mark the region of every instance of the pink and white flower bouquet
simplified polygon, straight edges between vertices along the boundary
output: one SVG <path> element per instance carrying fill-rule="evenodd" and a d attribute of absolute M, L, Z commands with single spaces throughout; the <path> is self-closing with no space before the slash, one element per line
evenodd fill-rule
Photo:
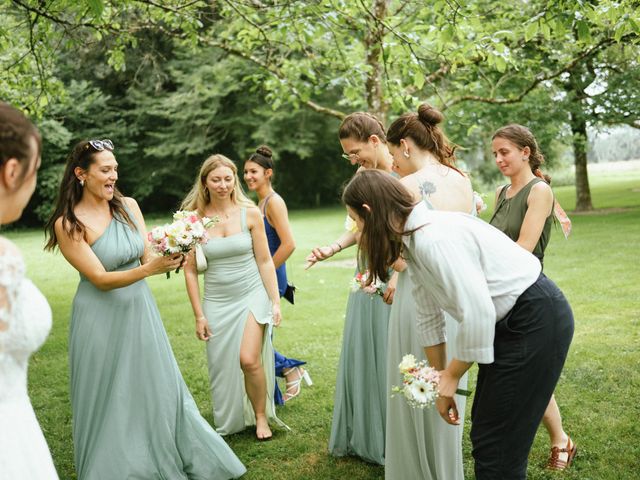
<path fill-rule="evenodd" d="M 154 227 L 148 234 L 148 238 L 151 248 L 157 253 L 164 256 L 171 255 L 178 253 L 186 254 L 192 250 L 198 244 L 205 244 L 208 240 L 207 229 L 216 224 L 219 220 L 216 218 L 199 217 L 195 211 L 178 211 L 174 213 L 172 223 Z M 167 279 L 171 276 L 167 271 Z M 175 271 L 178 273 L 179 269 Z"/>
<path fill-rule="evenodd" d="M 351 291 L 355 292 L 356 291 L 361 290 L 365 293 L 372 295 L 378 295 L 383 296 L 386 284 L 377 280 L 373 282 L 369 285 L 365 285 L 368 279 L 370 274 L 368 270 L 363 271 L 365 272 L 358 272 L 352 280 L 351 283 Z"/>
<path fill-rule="evenodd" d="M 423 408 L 433 405 L 438 397 L 438 388 L 440 380 L 440 373 L 434 368 L 429 366 L 426 360 L 417 361 L 413 354 L 408 354 L 403 357 L 402 361 L 399 365 L 399 370 L 403 377 L 403 382 L 401 387 L 396 386 L 392 387 L 392 393 L 402 393 L 410 406 L 414 408 Z M 466 390 L 458 389 L 455 393 L 466 396 L 470 396 L 471 392 Z"/>

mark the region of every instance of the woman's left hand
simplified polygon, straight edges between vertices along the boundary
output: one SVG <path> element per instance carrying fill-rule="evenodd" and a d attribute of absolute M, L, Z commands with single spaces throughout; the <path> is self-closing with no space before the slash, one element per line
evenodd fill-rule
<path fill-rule="evenodd" d="M 276 328 L 280 325 L 282 317 L 281 314 L 280 305 L 278 304 L 273 304 L 272 309 L 272 316 L 273 324 Z"/>
<path fill-rule="evenodd" d="M 394 271 L 389 281 L 388 282 L 382 298 L 384 302 L 388 304 L 392 304 L 396 288 L 398 276 L 398 272 Z"/>
<path fill-rule="evenodd" d="M 459 425 L 459 416 L 454 396 L 458 387 L 459 381 L 445 369 L 445 370 L 440 371 L 439 394 L 438 398 L 436 400 L 436 407 L 442 418 L 448 423 L 454 425 Z"/>

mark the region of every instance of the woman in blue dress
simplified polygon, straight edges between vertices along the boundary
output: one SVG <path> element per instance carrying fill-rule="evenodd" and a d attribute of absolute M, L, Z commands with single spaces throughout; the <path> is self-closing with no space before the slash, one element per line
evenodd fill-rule
<path fill-rule="evenodd" d="M 162 257 L 152 255 L 148 246 L 144 219 L 135 200 L 123 197 L 116 187 L 118 168 L 111 140 L 85 140 L 78 143 L 68 157 L 54 213 L 46 225 L 48 250 L 58 247 L 66 259 L 80 273 L 80 281 L 73 301 L 69 345 L 74 452 L 77 475 L 79 480 L 136 478 L 207 479 L 238 478 L 247 470 L 223 440 L 201 416 L 178 368 L 155 301 L 144 278 L 173 270 L 182 265 L 184 259 L 180 254 Z"/>
<path fill-rule="evenodd" d="M 244 180 L 250 190 L 257 193 L 259 201 L 259 207 L 263 217 L 269 248 L 276 270 L 279 294 L 293 303 L 293 290 L 288 284 L 285 262 L 291 255 L 295 249 L 295 245 L 288 218 L 287 207 L 282 197 L 275 192 L 272 186 L 272 178 L 274 170 L 273 154 L 270 148 L 266 146 L 261 146 L 249 157 L 244 166 Z M 302 367 L 306 362 L 286 357 L 274 349 L 276 376 L 286 379 L 286 389 L 283 397 L 276 382 L 275 387 L 274 397 L 276 405 L 282 405 L 300 394 L 302 380 L 308 385 L 312 384 L 309 373 Z"/>

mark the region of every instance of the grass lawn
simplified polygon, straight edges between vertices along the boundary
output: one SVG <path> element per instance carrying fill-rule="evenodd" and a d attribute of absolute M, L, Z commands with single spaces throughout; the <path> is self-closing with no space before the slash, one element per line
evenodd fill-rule
<path fill-rule="evenodd" d="M 640 171 L 600 175 L 591 179 L 594 206 L 606 211 L 585 215 L 572 215 L 573 233 L 567 242 L 556 229 L 545 258 L 545 271 L 565 292 L 574 310 L 576 325 L 574 340 L 556 394 L 566 428 L 578 445 L 578 458 L 570 470 L 563 474 L 548 473 L 541 468 L 548 455 L 548 440 L 545 432 L 540 430 L 530 456 L 529 479 L 637 479 L 640 475 L 640 406 L 635 396 L 640 392 L 640 209 Z M 285 303 L 283 326 L 276 331 L 275 346 L 285 355 L 306 360 L 315 385 L 304 389 L 301 396 L 279 410 L 279 416 L 292 428 L 291 432 L 276 430 L 273 442 L 257 443 L 251 431 L 228 437 L 228 442 L 248 468 L 247 479 L 375 479 L 384 477 L 383 467 L 369 465 L 355 458 L 335 459 L 327 454 L 335 381 L 349 281 L 354 269 L 354 248 L 304 272 L 304 257 L 314 245 L 326 243 L 342 233 L 345 210 L 337 208 L 293 212 L 290 217 L 298 247 L 289 265 L 289 275 L 298 287 L 295 307 Z M 30 277 L 49 299 L 54 315 L 53 329 L 47 343 L 31 359 L 29 381 L 30 396 L 62 479 L 75 479 L 71 433 L 67 348 L 70 307 L 79 276 L 60 256 L 42 253 L 43 236 L 40 231 L 19 231 L 6 234 L 24 251 Z M 185 380 L 207 421 L 212 421 L 204 347 L 194 336 L 193 318 L 181 274 L 166 280 L 163 274 L 148 280 L 158 302 L 171 343 Z M 556 194 L 567 211 L 573 209 L 575 192 L 570 186 L 556 189 Z M 467 478 L 474 478 L 467 419 L 464 454 Z"/>

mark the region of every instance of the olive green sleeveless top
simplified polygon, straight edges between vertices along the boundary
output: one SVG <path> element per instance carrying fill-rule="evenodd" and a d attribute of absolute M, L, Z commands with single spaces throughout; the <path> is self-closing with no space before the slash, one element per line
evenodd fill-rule
<path fill-rule="evenodd" d="M 499 229 L 513 240 L 517 241 L 519 237 L 523 221 L 528 207 L 527 200 L 532 187 L 543 180 L 539 178 L 535 178 L 526 185 L 515 195 L 511 198 L 507 198 L 506 195 L 509 185 L 503 187 L 499 194 L 490 224 Z M 552 221 L 552 210 L 546 220 L 540 237 L 532 253 L 543 263 L 544 252 L 549 241 Z"/>

